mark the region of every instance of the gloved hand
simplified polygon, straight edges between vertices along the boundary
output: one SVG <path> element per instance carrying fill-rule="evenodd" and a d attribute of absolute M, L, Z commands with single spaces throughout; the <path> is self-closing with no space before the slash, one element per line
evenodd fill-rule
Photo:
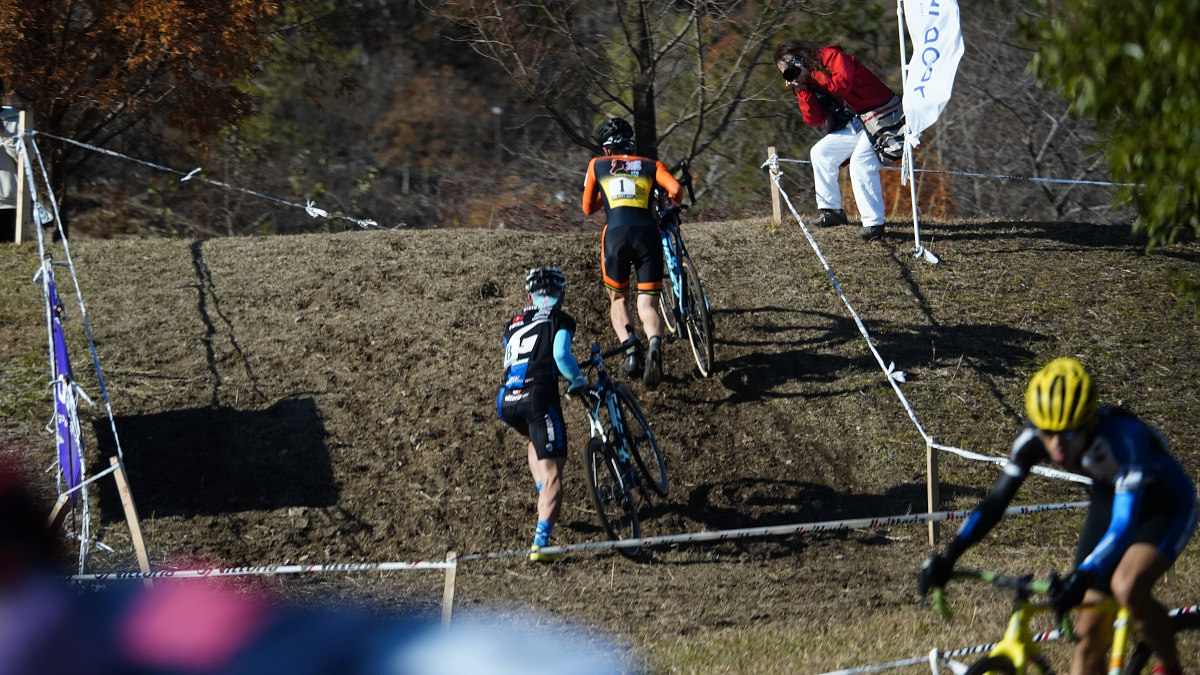
<path fill-rule="evenodd" d="M 1051 572 L 1049 596 L 1051 605 L 1056 613 L 1060 618 L 1068 613 L 1082 602 L 1086 592 L 1090 586 L 1093 579 L 1089 572 L 1077 570 L 1061 578 Z"/>
<path fill-rule="evenodd" d="M 922 596 L 926 595 L 931 589 L 943 587 L 952 574 L 955 561 L 939 551 L 931 555 L 924 562 L 918 576 L 918 590 Z"/>
<path fill-rule="evenodd" d="M 582 401 L 583 401 L 590 390 L 586 382 L 574 383 L 568 386 L 565 394 L 569 399 L 574 400 L 577 398 Z"/>

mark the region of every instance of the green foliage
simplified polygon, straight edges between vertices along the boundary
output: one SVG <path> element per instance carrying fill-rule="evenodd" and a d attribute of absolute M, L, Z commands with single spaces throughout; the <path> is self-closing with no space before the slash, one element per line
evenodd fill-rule
<path fill-rule="evenodd" d="M 1169 244 L 1189 231 L 1200 235 L 1200 125 L 1200 93 L 1193 84 L 1200 73 L 1200 42 L 1195 35 L 1195 17 L 1200 15 L 1200 0 L 1160 0 L 1150 5 L 1121 3 L 1101 5 L 1090 0 L 1042 1 L 1038 18 L 1024 23 L 1023 32 L 1038 47 L 1031 68 L 1040 83 L 1057 89 L 1067 97 L 1075 114 L 1094 116 L 1105 139 L 1103 150 L 1114 181 L 1134 184 L 1118 193 L 1117 203 L 1130 199 L 1139 212 L 1134 230 L 1146 231 L 1151 246 Z"/>

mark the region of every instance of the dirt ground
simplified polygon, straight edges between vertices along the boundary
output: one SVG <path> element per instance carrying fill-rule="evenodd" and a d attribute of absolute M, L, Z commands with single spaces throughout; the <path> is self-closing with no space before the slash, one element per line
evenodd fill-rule
<path fill-rule="evenodd" d="M 507 231 L 400 231 L 196 241 L 86 241 L 72 246 L 146 543 L 155 568 L 441 560 L 447 555 L 523 551 L 532 539 L 535 495 L 520 438 L 495 415 L 503 325 L 524 303 L 522 277 L 534 265 L 558 264 L 570 280 L 564 308 L 578 319 L 577 356 L 594 342 L 613 343 L 598 274 L 598 231 L 551 234 Z M 808 242 L 796 226 L 743 222 L 685 225 L 685 238 L 703 275 L 714 309 L 718 371 L 699 378 L 685 340 L 666 344 L 664 383 L 654 393 L 635 387 L 667 457 L 672 492 L 643 523 L 646 536 L 914 513 L 925 510 L 926 443 L 900 402 Z M 924 226 L 922 236 L 944 261 L 937 267 L 911 257 L 911 228 L 897 227 L 884 240 L 864 246 L 847 227 L 814 233 L 884 360 L 907 372 L 904 392 L 926 432 L 945 443 L 993 455 L 1003 453 L 1018 425 L 1022 384 L 1034 365 L 1062 352 L 1090 355 L 1113 395 L 1135 397 L 1175 439 L 1193 470 L 1199 466 L 1194 415 L 1200 334 L 1194 314 L 1175 310 L 1165 278 L 1199 267 L 1196 246 L 1146 256 L 1124 226 L 982 222 Z M 639 565 L 610 552 L 579 552 L 560 565 L 536 566 L 519 557 L 464 562 L 458 570 L 455 611 L 531 609 L 613 633 L 661 663 L 681 659 L 697 672 L 813 672 L 898 658 L 937 637 L 938 623 L 915 605 L 914 574 L 928 551 L 925 527 L 912 524 L 661 548 Z M 440 571 L 280 578 L 266 582 L 290 598 L 437 613 L 443 589 Z M 553 541 L 564 544 L 604 540 L 581 477 L 584 417 L 567 406 L 571 445 L 564 510 Z M 1031 516 L 1026 529 L 1014 528 L 995 542 L 1040 567 L 1069 561 L 1071 517 Z M 95 492 L 96 536 L 116 553 L 93 552 L 89 572 L 136 569 L 115 489 L 105 480 Z M 703 642 L 728 645 L 745 633 L 794 640 L 791 656 L 741 664 L 695 656 Z M 942 499 L 953 508 L 971 507 L 996 475 L 990 466 L 943 457 Z M 102 406 L 83 410 L 93 473 L 106 466 L 116 447 Z M 6 304 L 41 302 L 17 254 L 5 254 Z M 1084 499 L 1078 488 L 1032 480 L 1020 503 Z M 78 321 L 71 348 L 85 391 L 98 392 Z M 8 429 L 49 451 L 47 438 L 27 420 Z M 10 338 L 5 353 L 36 350 L 36 335 Z M 1060 292 L 1087 273 L 1086 304 Z M 1135 310 L 1156 316 L 1156 330 L 1124 319 Z"/>

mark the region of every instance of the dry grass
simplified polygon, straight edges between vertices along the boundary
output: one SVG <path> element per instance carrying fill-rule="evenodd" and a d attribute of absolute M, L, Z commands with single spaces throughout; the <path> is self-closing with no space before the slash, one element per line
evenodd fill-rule
<path fill-rule="evenodd" d="M 312 471 L 288 478 L 292 484 L 328 492 L 293 494 L 285 483 L 261 505 L 215 486 L 134 484 L 158 565 L 188 555 L 248 564 L 438 558 L 446 551 L 508 550 L 525 546 L 531 522 L 530 486 L 516 440 L 493 417 L 499 326 L 519 304 L 522 271 L 546 261 L 563 265 L 571 282 L 568 306 L 581 322 L 577 347 L 608 339 L 606 308 L 596 280 L 597 234 L 431 231 L 187 241 L 81 241 L 72 246 L 119 417 L 149 435 L 156 421 L 187 422 L 206 445 L 175 439 L 174 452 L 216 453 L 221 462 L 267 461 L 281 450 L 254 429 L 294 430 L 288 457 L 321 459 L 328 483 L 310 483 Z M 908 374 L 902 389 L 927 434 L 940 442 L 994 455 L 1004 453 L 1020 423 L 1023 383 L 1036 366 L 1060 354 L 1078 354 L 1101 382 L 1103 402 L 1126 404 L 1165 431 L 1191 475 L 1200 475 L 1200 320 L 1174 293 L 1175 277 L 1200 277 L 1200 246 L 1191 243 L 1149 253 L 1123 226 L 975 220 L 923 223 L 922 242 L 943 259 L 937 267 L 911 257 L 911 230 L 895 225 L 884 240 L 864 246 L 847 227 L 814 234 L 882 357 Z M 684 345 L 669 343 L 664 387 L 643 402 L 667 453 L 674 493 L 649 534 L 896 514 L 924 509 L 924 444 L 809 246 L 793 224 L 739 221 L 685 225 L 685 238 L 705 278 L 715 311 L 719 373 L 705 381 L 693 377 Z M 957 618 L 948 624 L 914 598 L 914 573 L 929 549 L 920 525 L 668 550 L 649 566 L 604 556 L 580 556 L 549 570 L 509 559 L 460 570 L 459 601 L 465 609 L 498 605 L 537 608 L 623 635 L 662 673 L 818 672 L 905 658 L 994 639 L 1002 628 L 1007 600 L 988 589 L 964 587 L 953 598 Z M 50 441 L 38 431 L 49 411 L 40 292 L 30 282 L 37 252 L 10 246 L 0 249 L 0 411 L 14 422 L 4 432 L 32 440 L 47 465 Z M 965 564 L 1042 573 L 1069 563 L 1079 513 L 1010 518 Z M 437 595 L 436 582 L 392 576 L 279 583 L 290 597 L 412 606 Z M 996 469 L 943 454 L 941 489 L 945 508 L 970 508 L 990 485 Z M 573 482 L 558 537 L 563 542 L 598 539 L 581 485 Z M 1193 543 L 1162 595 L 1169 604 L 1200 601 L 1200 558 Z M 1079 488 L 1031 478 L 1019 503 L 1082 500 Z M 121 522 L 107 519 L 97 533 L 119 553 L 97 564 L 131 568 Z M 71 347 L 84 388 L 94 391 L 77 323 Z"/>

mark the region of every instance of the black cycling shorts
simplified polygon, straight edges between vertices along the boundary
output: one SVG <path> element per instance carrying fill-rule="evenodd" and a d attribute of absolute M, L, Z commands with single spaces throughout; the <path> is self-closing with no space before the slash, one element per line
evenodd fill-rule
<path fill-rule="evenodd" d="M 542 387 L 513 390 L 501 389 L 498 396 L 498 412 L 503 421 L 526 437 L 532 442 L 538 459 L 565 458 L 567 453 L 567 442 L 564 422 L 557 390 Z"/>
<path fill-rule="evenodd" d="M 636 226 L 628 225 L 611 228 L 606 225 L 602 237 L 602 267 L 605 287 L 622 294 L 628 291 L 631 264 L 636 268 L 637 289 L 639 294 L 657 295 L 661 292 L 664 267 L 661 238 L 657 227 Z"/>

